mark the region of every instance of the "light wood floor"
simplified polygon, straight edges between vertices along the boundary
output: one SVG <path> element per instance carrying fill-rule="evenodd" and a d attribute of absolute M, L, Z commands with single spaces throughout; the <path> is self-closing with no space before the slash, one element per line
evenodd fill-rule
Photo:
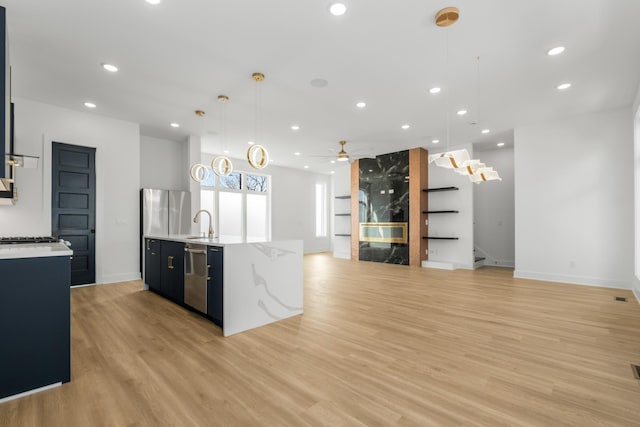
<path fill-rule="evenodd" d="M 0 404 L 0 426 L 157 426 L 161 425 L 226 426 L 447 426 L 472 425 L 495 426 L 593 426 L 640 425 L 640 382 L 633 377 L 630 363 L 640 364 L 640 306 L 627 291 L 513 279 L 511 269 L 484 268 L 476 271 L 441 271 L 334 259 L 327 254 L 305 256 L 305 315 L 223 339 L 217 326 L 142 289 L 141 281 L 72 290 L 72 381 L 59 388 Z M 629 303 L 614 302 L 614 295 L 627 296 Z"/>

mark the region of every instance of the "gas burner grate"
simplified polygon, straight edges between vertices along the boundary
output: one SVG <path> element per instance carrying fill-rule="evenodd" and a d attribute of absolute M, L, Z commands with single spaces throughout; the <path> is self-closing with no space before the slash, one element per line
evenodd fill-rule
<path fill-rule="evenodd" d="M 0 244 L 15 244 L 38 243 L 53 243 L 58 242 L 58 239 L 51 236 L 21 236 L 17 237 L 13 236 L 14 237 L 0 237 Z"/>

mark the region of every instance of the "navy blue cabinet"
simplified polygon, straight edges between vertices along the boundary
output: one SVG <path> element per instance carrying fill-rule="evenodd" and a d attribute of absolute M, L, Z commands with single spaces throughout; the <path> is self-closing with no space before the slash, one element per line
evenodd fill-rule
<path fill-rule="evenodd" d="M 9 396 L 60 382 L 69 382 L 71 374 L 70 361 L 70 291 L 71 269 L 69 256 L 55 256 L 51 257 L 8 259 L 0 260 L 1 279 L 0 284 L 0 399 Z"/>
<path fill-rule="evenodd" d="M 184 252 L 185 244 L 177 242 L 161 240 L 160 275 L 160 283 L 161 291 L 164 295 L 177 302 L 182 304 L 184 300 Z"/>
<path fill-rule="evenodd" d="M 207 283 L 207 315 L 215 321 L 213 322 L 222 327 L 223 322 L 223 248 L 210 246 L 207 252 L 207 260 L 209 267 L 209 279 Z"/>
<path fill-rule="evenodd" d="M 161 243 L 159 240 L 151 239 L 145 239 L 145 282 L 149 287 L 151 289 L 157 292 L 161 292 Z"/>

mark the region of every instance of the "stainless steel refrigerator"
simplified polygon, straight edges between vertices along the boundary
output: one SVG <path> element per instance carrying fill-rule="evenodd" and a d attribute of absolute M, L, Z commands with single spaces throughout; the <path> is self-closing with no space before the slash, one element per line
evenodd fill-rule
<path fill-rule="evenodd" d="M 141 272 L 142 270 L 142 261 L 144 253 L 143 236 L 148 235 L 164 236 L 168 235 L 185 234 L 191 234 L 191 197 L 190 192 L 154 189 L 141 189 L 140 199 L 141 203 L 141 243 Z"/>

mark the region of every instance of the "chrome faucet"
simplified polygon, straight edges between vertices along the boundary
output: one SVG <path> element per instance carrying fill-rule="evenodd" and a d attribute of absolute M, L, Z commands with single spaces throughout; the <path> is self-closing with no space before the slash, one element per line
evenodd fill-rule
<path fill-rule="evenodd" d="M 197 212 L 194 217 L 193 220 L 194 224 L 199 222 L 199 216 L 202 212 L 206 213 L 209 217 L 209 221 L 208 238 L 211 239 L 213 238 L 212 217 L 211 213 L 208 211 L 203 209 Z"/>

